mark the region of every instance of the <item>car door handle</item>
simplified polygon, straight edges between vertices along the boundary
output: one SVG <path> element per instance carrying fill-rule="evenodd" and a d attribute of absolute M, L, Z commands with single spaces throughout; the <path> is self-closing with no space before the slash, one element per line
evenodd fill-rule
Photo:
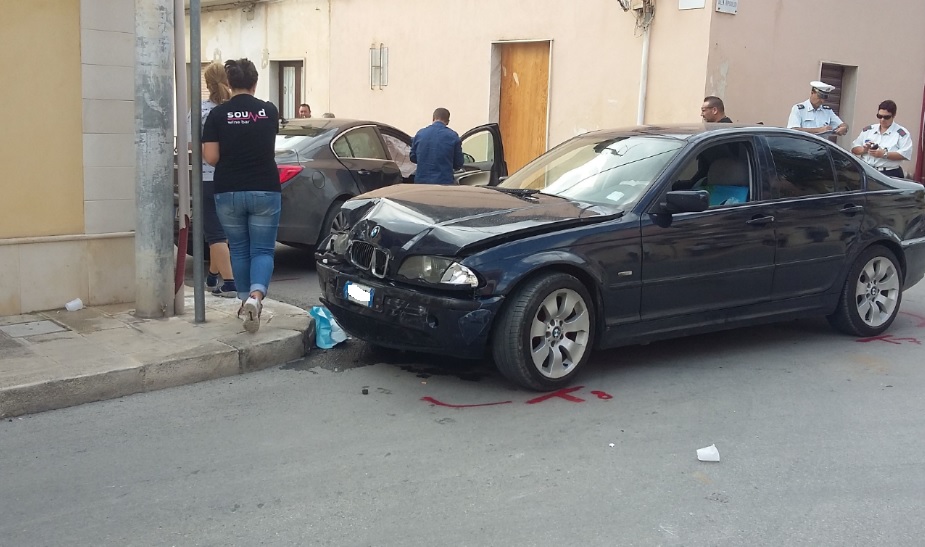
<path fill-rule="evenodd" d="M 373 173 L 369 170 L 365 169 L 361 169 L 357 171 L 357 174 L 361 176 L 368 176 L 372 174 Z"/>
<path fill-rule="evenodd" d="M 774 222 L 775 218 L 770 215 L 763 215 L 751 219 L 745 222 L 747 223 L 745 224 L 754 226 L 759 225 L 765 225 Z"/>
<path fill-rule="evenodd" d="M 844 206 L 841 210 L 842 214 L 852 214 L 862 212 L 864 208 L 862 205 L 857 205 L 849 204 Z"/>

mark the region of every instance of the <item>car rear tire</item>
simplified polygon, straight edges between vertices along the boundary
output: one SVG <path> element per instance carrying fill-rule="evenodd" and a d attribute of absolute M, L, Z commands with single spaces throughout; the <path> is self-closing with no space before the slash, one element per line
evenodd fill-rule
<path fill-rule="evenodd" d="M 841 331 L 854 336 L 868 337 L 880 335 L 889 328 L 898 313 L 902 297 L 902 283 L 903 273 L 895 254 L 884 246 L 876 245 L 864 250 L 858 257 L 850 268 L 835 312 L 827 317 L 830 324 Z"/>
<path fill-rule="evenodd" d="M 539 391 L 552 391 L 570 383 L 590 356 L 593 345 L 595 318 L 590 296 L 585 286 L 571 275 L 560 273 L 549 273 L 531 279 L 509 298 L 494 328 L 492 350 L 495 363 L 501 373 L 511 381 L 523 387 Z"/>
<path fill-rule="evenodd" d="M 341 206 L 345 203 L 346 199 L 340 199 L 333 202 L 326 214 L 322 226 L 315 248 L 320 248 L 321 243 L 327 238 L 330 233 L 345 230 L 347 226 L 346 221 L 346 216 L 340 212 Z"/>

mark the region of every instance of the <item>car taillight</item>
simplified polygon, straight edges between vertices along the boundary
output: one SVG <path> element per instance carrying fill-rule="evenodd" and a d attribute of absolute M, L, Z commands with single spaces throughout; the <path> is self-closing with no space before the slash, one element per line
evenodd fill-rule
<path fill-rule="evenodd" d="M 303 169 L 303 167 L 299 166 L 282 165 L 278 167 L 280 181 L 280 185 L 289 181 L 299 174 Z"/>

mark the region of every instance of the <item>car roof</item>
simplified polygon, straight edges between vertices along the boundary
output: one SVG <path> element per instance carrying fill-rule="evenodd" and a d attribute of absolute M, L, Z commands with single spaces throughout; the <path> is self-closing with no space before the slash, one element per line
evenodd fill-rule
<path fill-rule="evenodd" d="M 594 131 L 588 133 L 585 135 L 604 138 L 611 138 L 638 135 L 659 136 L 681 140 L 696 141 L 709 136 L 715 136 L 721 134 L 732 134 L 744 135 L 757 133 L 766 134 L 798 134 L 806 137 L 810 134 L 789 129 L 760 124 L 698 123 L 698 124 L 651 125 L 627 127 Z"/>
<path fill-rule="evenodd" d="M 341 118 L 300 118 L 296 119 L 287 119 L 281 120 L 281 128 L 288 129 L 306 127 L 310 127 L 322 129 L 338 129 L 366 125 L 375 125 L 400 131 L 390 125 L 385 123 L 368 120 Z"/>

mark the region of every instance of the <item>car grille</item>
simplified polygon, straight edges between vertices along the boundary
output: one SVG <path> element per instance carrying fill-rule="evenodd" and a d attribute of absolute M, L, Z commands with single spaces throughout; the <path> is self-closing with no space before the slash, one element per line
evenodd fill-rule
<path fill-rule="evenodd" d="M 348 255 L 351 262 L 356 266 L 362 269 L 367 270 L 377 277 L 384 278 L 386 274 L 390 256 L 387 251 L 377 246 L 361 241 L 351 241 L 348 251 Z"/>

